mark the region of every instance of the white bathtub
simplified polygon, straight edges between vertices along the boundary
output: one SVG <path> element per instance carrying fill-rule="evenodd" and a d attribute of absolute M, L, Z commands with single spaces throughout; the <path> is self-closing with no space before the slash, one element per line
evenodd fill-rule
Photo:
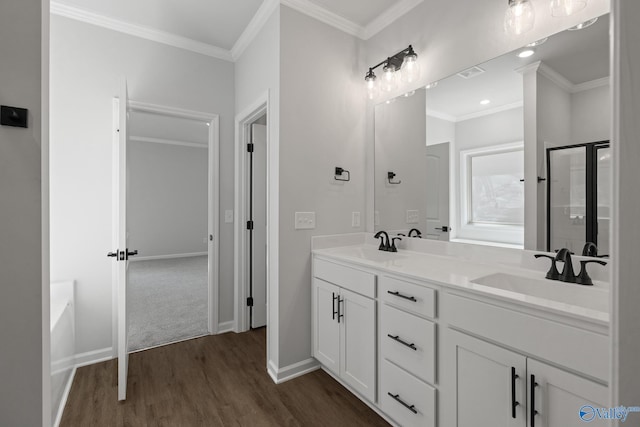
<path fill-rule="evenodd" d="M 74 302 L 74 281 L 51 283 L 50 291 L 51 299 L 50 305 L 51 349 L 51 388 L 52 416 L 53 426 L 58 426 L 60 421 L 66 400 L 75 372 L 75 325 Z"/>

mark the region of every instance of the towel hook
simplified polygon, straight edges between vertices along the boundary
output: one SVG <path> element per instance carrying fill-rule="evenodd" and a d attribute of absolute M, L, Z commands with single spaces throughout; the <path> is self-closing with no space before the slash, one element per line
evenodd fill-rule
<path fill-rule="evenodd" d="M 338 181 L 342 181 L 346 182 L 350 181 L 350 172 L 346 170 L 341 167 L 335 167 L 334 178 L 334 179 Z M 345 172 L 347 174 L 347 178 L 346 179 L 340 178 L 338 178 L 338 176 L 342 176 Z"/>
<path fill-rule="evenodd" d="M 392 181 L 396 175 L 394 172 L 390 171 L 389 171 L 387 175 L 389 184 L 396 185 L 401 184 L 402 181 L 398 180 L 400 181 L 394 182 Z"/>

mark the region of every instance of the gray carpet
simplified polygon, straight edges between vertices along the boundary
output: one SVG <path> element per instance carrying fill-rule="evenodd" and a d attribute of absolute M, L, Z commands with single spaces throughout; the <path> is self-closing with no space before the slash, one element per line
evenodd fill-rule
<path fill-rule="evenodd" d="M 208 316 L 207 309 L 208 288 L 207 284 L 208 269 L 206 256 L 130 262 L 129 267 L 127 299 L 129 320 L 129 350 L 134 351 L 208 334 L 207 325 Z"/>

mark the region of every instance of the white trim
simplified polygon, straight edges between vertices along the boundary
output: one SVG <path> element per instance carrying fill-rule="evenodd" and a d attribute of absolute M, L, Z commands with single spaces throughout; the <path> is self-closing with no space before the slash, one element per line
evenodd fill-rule
<path fill-rule="evenodd" d="M 192 110 L 149 103 L 137 101 L 129 100 L 129 109 L 133 111 L 134 110 L 161 115 L 162 115 L 203 122 L 210 122 L 217 118 L 217 114 Z"/>
<path fill-rule="evenodd" d="M 153 143 L 158 144 L 180 146 L 194 148 L 198 148 L 207 149 L 209 145 L 199 143 L 183 141 L 163 139 L 162 138 L 148 137 L 130 135 L 129 138 L 130 141 L 134 142 Z"/>
<path fill-rule="evenodd" d="M 142 348 L 137 350 L 131 351 L 128 353 L 131 354 L 141 352 L 148 350 L 154 349 L 167 346 L 192 340 L 210 336 L 213 334 L 207 333 L 205 334 L 197 335 L 183 338 L 173 341 L 163 343 L 151 346 L 151 347 Z"/>
<path fill-rule="evenodd" d="M 217 333 L 220 334 L 234 331 L 235 323 L 232 319 L 231 321 L 221 322 L 219 324 Z"/>
<path fill-rule="evenodd" d="M 75 356 L 75 367 L 77 368 L 94 364 L 106 361 L 111 360 L 117 357 L 116 352 L 113 347 L 104 348 L 74 355 Z"/>
<path fill-rule="evenodd" d="M 432 117 L 451 122 L 453 122 L 453 123 L 457 122 L 457 118 L 455 116 L 429 109 L 426 110 L 426 115 Z"/>
<path fill-rule="evenodd" d="M 208 252 L 198 252 L 196 253 L 191 253 L 169 254 L 165 255 L 143 256 L 136 256 L 129 259 L 130 262 L 134 262 L 154 260 L 184 258 L 202 256 L 208 255 Z"/>
<path fill-rule="evenodd" d="M 364 27 L 364 30 L 361 36 L 365 41 L 378 33 L 402 16 L 423 2 L 425 0 L 401 0 L 389 8 Z"/>
<path fill-rule="evenodd" d="M 538 71 L 539 74 L 547 78 L 558 86 L 565 91 L 569 93 L 573 91 L 574 86 L 572 82 L 567 79 L 562 75 L 544 63 L 540 63 Z"/>
<path fill-rule="evenodd" d="M 605 86 L 609 86 L 611 82 L 611 77 L 602 77 L 604 78 L 597 79 L 574 85 L 573 90 L 572 88 L 572 93 L 576 93 L 593 89 Z"/>
<path fill-rule="evenodd" d="M 268 374 L 276 384 L 280 384 L 321 368 L 319 363 L 315 358 L 310 358 L 278 369 L 273 361 L 269 360 L 268 365 Z"/>
<path fill-rule="evenodd" d="M 236 61 L 241 57 L 243 53 L 259 33 L 264 26 L 268 21 L 272 14 L 280 4 L 280 0 L 264 0 L 262 4 L 256 12 L 251 20 L 238 39 L 237 39 L 230 52 L 233 60 Z"/>
<path fill-rule="evenodd" d="M 364 39 L 365 28 L 308 0 L 281 0 L 280 3 L 331 26 L 351 35 Z"/>
<path fill-rule="evenodd" d="M 230 51 L 226 49 L 171 33 L 139 25 L 108 17 L 80 8 L 52 1 L 50 13 L 105 28 L 122 33 L 163 44 L 190 51 L 211 57 L 227 61 L 232 61 L 233 59 Z"/>
<path fill-rule="evenodd" d="M 53 419 L 53 427 L 59 427 L 64 411 L 73 382 L 77 369 L 78 368 L 74 366 L 65 386 L 60 403 L 56 411 L 56 416 L 54 421 Z"/>
<path fill-rule="evenodd" d="M 254 121 L 266 113 L 267 117 L 267 153 L 272 150 L 269 134 L 271 130 L 269 104 L 269 93 L 266 92 L 242 112 L 235 117 L 235 159 L 234 218 L 234 310 L 235 332 L 243 332 L 249 330 L 249 313 L 245 302 L 248 294 L 247 289 L 247 262 L 246 255 L 247 251 L 246 230 L 245 226 L 248 215 L 248 209 L 246 197 L 248 185 L 247 178 L 247 167 L 246 144 L 248 140 L 248 126 Z M 270 238 L 273 234 L 270 229 L 270 210 L 267 208 L 267 271 L 271 270 L 269 260 L 271 255 Z M 271 186 L 270 166 L 270 158 L 268 153 L 267 160 L 267 205 L 271 204 L 269 194 Z M 267 307 L 269 311 L 269 294 L 270 282 L 269 273 L 267 273 Z"/>
<path fill-rule="evenodd" d="M 476 112 L 467 114 L 456 118 L 456 122 L 460 122 L 468 120 L 482 117 L 518 108 L 522 108 L 524 104 L 522 100 L 516 102 Z"/>

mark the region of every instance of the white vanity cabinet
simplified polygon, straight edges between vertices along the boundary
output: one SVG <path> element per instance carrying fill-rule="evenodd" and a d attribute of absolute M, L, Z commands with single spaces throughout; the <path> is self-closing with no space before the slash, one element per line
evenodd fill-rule
<path fill-rule="evenodd" d="M 376 365 L 375 326 L 376 322 L 375 299 L 375 274 L 323 260 L 314 260 L 314 275 L 312 287 L 313 343 L 313 354 L 318 361 L 356 391 L 371 402 L 376 402 Z"/>
<path fill-rule="evenodd" d="M 379 278 L 379 291 L 378 306 L 380 370 L 379 383 L 379 399 L 380 409 L 402 426 L 436 427 L 436 328 L 436 324 L 433 318 L 436 312 L 436 290 L 420 284 L 410 282 L 394 276 L 384 275 Z"/>

